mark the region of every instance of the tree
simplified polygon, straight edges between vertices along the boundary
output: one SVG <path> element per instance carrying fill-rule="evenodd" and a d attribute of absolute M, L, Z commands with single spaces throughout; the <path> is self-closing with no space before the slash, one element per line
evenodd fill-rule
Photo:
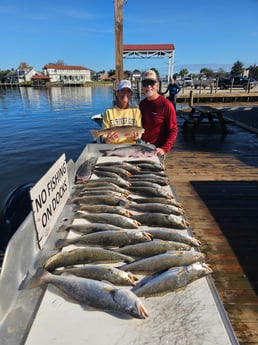
<path fill-rule="evenodd" d="M 18 67 L 18 69 L 23 70 L 27 69 L 31 69 L 32 67 L 27 64 L 27 62 L 21 62 Z"/>
<path fill-rule="evenodd" d="M 231 69 L 231 75 L 233 76 L 242 75 L 244 70 L 244 64 L 238 60 L 233 64 L 233 65 Z"/>
<path fill-rule="evenodd" d="M 186 76 L 189 72 L 188 69 L 184 68 L 186 69 L 182 69 L 179 73 L 180 76 L 182 77 Z"/>
<path fill-rule="evenodd" d="M 258 66 L 254 65 L 252 67 L 252 64 L 249 68 L 249 77 L 252 79 L 258 80 Z"/>
<path fill-rule="evenodd" d="M 200 70 L 200 74 L 203 74 L 207 76 L 207 78 L 209 78 L 213 76 L 214 75 L 214 71 L 211 69 L 207 68 L 203 68 Z"/>

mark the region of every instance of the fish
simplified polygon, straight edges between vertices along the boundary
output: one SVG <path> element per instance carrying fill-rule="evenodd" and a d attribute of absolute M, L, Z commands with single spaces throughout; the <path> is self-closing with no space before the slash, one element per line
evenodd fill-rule
<path fill-rule="evenodd" d="M 120 187 L 119 186 L 112 183 L 108 183 L 107 185 L 97 186 L 85 186 L 80 190 L 80 194 L 84 192 L 85 191 L 95 190 L 96 191 L 100 190 L 105 191 L 114 191 L 119 192 L 125 195 L 130 195 L 131 193 L 127 189 Z"/>
<path fill-rule="evenodd" d="M 154 160 L 144 159 L 139 159 L 135 160 L 131 159 L 128 162 L 127 160 L 124 162 L 127 162 L 131 164 L 137 164 L 139 166 L 142 164 L 150 164 L 155 166 L 160 167 L 163 169 L 165 169 L 165 165 L 159 161 L 160 162 L 152 161 Z"/>
<path fill-rule="evenodd" d="M 128 206 L 131 210 L 142 212 L 151 212 L 168 214 L 181 215 L 185 214 L 184 213 L 184 210 L 181 208 L 176 206 L 163 204 L 157 203 L 145 203 L 139 204 L 135 202 L 131 202 Z"/>
<path fill-rule="evenodd" d="M 98 213 L 94 214 L 86 214 L 82 216 L 81 217 L 88 220 L 89 221 L 102 223 L 115 225 L 118 226 L 125 228 L 132 229 L 138 229 L 141 224 L 140 222 L 133 218 L 111 213 Z"/>
<path fill-rule="evenodd" d="M 117 175 L 115 178 L 108 177 L 104 177 L 96 179 L 91 179 L 85 182 L 84 186 L 86 187 L 90 186 L 91 187 L 96 186 L 94 187 L 106 186 L 111 183 L 112 183 L 120 187 L 124 187 L 126 188 L 130 186 L 131 184 L 125 179 Z"/>
<path fill-rule="evenodd" d="M 130 186 L 132 187 L 128 187 L 130 192 L 141 196 L 154 197 L 164 197 L 168 199 L 173 199 L 174 197 L 173 195 L 165 190 L 160 186 L 158 187 L 160 188 L 150 187 L 138 187 Z"/>
<path fill-rule="evenodd" d="M 85 204 L 92 205 L 101 204 L 105 204 L 109 205 L 118 206 L 122 204 L 127 204 L 128 202 L 126 198 L 121 196 L 107 195 L 108 194 L 102 195 L 104 194 L 100 195 L 91 195 L 79 197 L 75 197 L 71 198 L 70 202 L 73 203 Z"/>
<path fill-rule="evenodd" d="M 138 221 L 143 225 L 153 226 L 170 227 L 180 229 L 186 229 L 189 225 L 189 223 L 184 219 L 182 217 L 171 214 L 167 215 L 168 214 L 149 212 L 147 213 L 135 214 L 131 216 Z"/>
<path fill-rule="evenodd" d="M 94 170 L 94 175 L 98 176 L 97 177 L 105 178 L 109 177 L 108 178 L 118 179 L 120 175 L 119 175 L 116 173 L 112 171 L 97 169 Z"/>
<path fill-rule="evenodd" d="M 140 171 L 142 169 L 136 165 L 132 164 L 128 162 L 123 161 L 119 162 L 121 161 L 112 162 L 114 161 L 111 161 L 107 162 L 100 162 L 95 165 L 96 168 L 100 166 L 104 166 L 108 167 L 113 166 L 121 166 L 127 168 L 125 169 L 131 172 L 131 173 L 135 173 Z"/>
<path fill-rule="evenodd" d="M 147 161 L 149 162 L 139 162 L 138 165 L 139 166 L 141 170 L 140 171 L 156 172 L 160 172 L 164 173 L 164 166 L 159 163 L 153 162 Z"/>
<path fill-rule="evenodd" d="M 152 174 L 148 174 L 148 176 L 144 175 L 136 177 L 134 177 L 134 174 L 131 178 L 130 176 L 130 181 L 131 185 L 135 185 L 135 181 L 137 183 L 139 183 L 144 180 L 144 181 L 157 184 L 161 186 L 168 186 L 170 183 L 169 179 L 165 177 L 156 177 L 155 175 L 149 176 Z"/>
<path fill-rule="evenodd" d="M 114 206 L 103 204 L 92 205 L 88 205 L 84 204 L 84 205 L 79 206 L 79 211 L 86 211 L 92 213 L 113 213 L 123 215 L 128 217 L 132 216 L 132 212 L 129 212 L 131 211 L 120 206 Z"/>
<path fill-rule="evenodd" d="M 42 268 L 38 268 L 34 276 L 22 287 L 31 288 L 48 284 L 52 284 L 62 291 L 69 299 L 80 304 L 80 305 L 93 307 L 99 310 L 108 311 L 115 311 L 135 318 L 144 319 L 148 316 L 148 313 L 138 297 L 133 292 L 128 289 L 114 286 L 113 284 L 92 279 L 78 277 L 73 275 L 65 276 L 52 274 Z"/>
<path fill-rule="evenodd" d="M 89 180 L 91 176 L 95 165 L 97 161 L 97 158 L 93 157 L 83 162 L 79 167 L 76 172 L 75 177 L 75 181 L 78 182 Z"/>
<path fill-rule="evenodd" d="M 131 177 L 131 173 L 127 170 L 124 168 L 120 166 L 116 166 L 115 165 L 107 167 L 105 166 L 96 166 L 94 170 L 94 173 L 99 172 L 97 171 L 112 172 L 124 178 L 126 178 Z"/>
<path fill-rule="evenodd" d="M 93 129 L 89 131 L 92 135 L 94 140 L 95 140 L 101 136 L 106 137 L 109 133 L 113 132 L 117 132 L 119 134 L 119 138 L 132 138 L 134 137 L 133 134 L 138 131 L 139 139 L 144 132 L 144 128 L 139 126 L 116 126 L 110 128 L 98 130 Z"/>
<path fill-rule="evenodd" d="M 110 196 L 115 197 L 113 196 L 119 197 L 123 197 L 125 198 L 129 195 L 120 192 L 107 190 L 97 190 L 91 189 L 89 190 L 85 190 L 79 193 L 78 196 L 79 197 L 90 196 L 94 195 L 93 196 L 101 195 Z"/>
<path fill-rule="evenodd" d="M 70 273 L 77 276 L 92 279 L 103 281 L 107 281 L 115 285 L 123 285 L 130 286 L 135 285 L 139 278 L 135 275 L 130 272 L 126 272 L 112 266 L 108 266 L 104 264 L 87 264 L 82 267 L 69 267 L 62 269 L 58 269 L 54 271 L 54 274 Z"/>
<path fill-rule="evenodd" d="M 64 267 L 74 265 L 90 263 L 97 262 L 117 262 L 121 261 L 130 262 L 134 261 L 134 259 L 130 257 L 123 254 L 117 253 L 113 251 L 99 247 L 84 247 L 82 248 L 78 248 L 68 251 L 58 253 L 45 260 L 43 267 L 49 271 L 51 271 L 59 267 Z"/>
<path fill-rule="evenodd" d="M 179 207 L 182 207 L 181 203 L 180 203 L 174 199 L 170 199 L 163 197 L 147 197 L 149 198 L 143 197 L 134 197 L 130 195 L 129 195 L 127 199 L 130 201 L 132 201 L 140 204 L 145 203 L 158 203 L 172 205 Z"/>
<path fill-rule="evenodd" d="M 158 189 L 162 187 L 158 184 L 159 183 L 153 182 L 148 181 L 143 178 L 138 180 L 137 181 L 133 180 L 130 179 L 131 185 L 132 188 L 137 187 L 145 187 L 156 188 Z"/>
<path fill-rule="evenodd" d="M 112 156 L 119 157 L 127 157 L 131 158 L 142 157 L 152 157 L 157 156 L 156 148 L 155 147 L 151 145 L 147 145 L 135 144 L 124 146 L 122 144 L 118 146 L 120 147 L 116 147 L 112 149 L 102 149 L 98 151 L 104 156 L 108 156 L 108 157 Z"/>
<path fill-rule="evenodd" d="M 112 230 L 115 231 L 119 231 L 124 230 L 121 228 L 110 224 L 96 223 L 86 223 L 84 224 L 72 224 L 65 226 L 61 226 L 59 230 L 57 231 L 70 231 L 70 230 L 78 234 L 88 234 L 93 232 L 106 231 Z"/>
<path fill-rule="evenodd" d="M 182 250 L 187 251 L 191 249 L 192 248 L 188 245 L 183 243 L 172 241 L 156 240 L 154 240 L 150 242 L 138 243 L 134 244 L 126 245 L 120 248 L 116 249 L 116 252 L 123 253 L 123 254 L 135 257 L 147 257 L 164 253 L 168 251 L 175 250 Z"/>
<path fill-rule="evenodd" d="M 206 256 L 204 254 L 198 251 L 194 251 L 172 251 L 168 253 L 159 254 L 145 258 L 120 266 L 119 268 L 125 271 L 129 271 L 135 273 L 147 275 L 151 275 L 169 269 L 173 267 L 189 265 L 198 262 L 202 262 Z"/>
<path fill-rule="evenodd" d="M 192 282 L 200 278 L 212 273 L 212 269 L 208 265 L 204 263 L 196 263 L 189 265 L 180 267 L 176 267 L 172 268 L 153 277 L 146 277 L 136 284 L 137 285 L 131 289 L 138 297 L 147 297 L 159 295 L 163 295 L 167 293 L 183 287 Z"/>
<path fill-rule="evenodd" d="M 93 245 L 106 247 L 109 246 L 113 247 L 120 246 L 137 243 L 141 242 L 152 241 L 153 237 L 146 232 L 142 231 L 136 231 L 128 230 L 130 231 L 123 230 L 119 231 L 115 231 L 109 230 L 111 231 L 107 231 L 99 232 L 83 235 L 68 239 L 60 239 L 56 241 L 56 248 L 62 248 L 69 245 L 73 245 L 86 246 Z"/>
<path fill-rule="evenodd" d="M 201 243 L 199 240 L 191 236 L 184 234 L 183 233 L 179 231 L 174 229 L 160 228 L 150 228 L 149 227 L 148 232 L 154 236 L 154 239 L 159 239 L 171 241 L 181 242 L 190 245 L 190 246 L 199 247 Z"/>

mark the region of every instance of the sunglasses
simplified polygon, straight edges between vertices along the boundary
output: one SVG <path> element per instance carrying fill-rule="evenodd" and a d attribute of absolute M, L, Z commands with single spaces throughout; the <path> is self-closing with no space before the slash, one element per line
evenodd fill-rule
<path fill-rule="evenodd" d="M 143 81 L 142 82 L 142 86 L 146 87 L 149 86 L 149 85 L 153 87 L 155 84 L 157 82 L 151 79 L 147 79 Z"/>

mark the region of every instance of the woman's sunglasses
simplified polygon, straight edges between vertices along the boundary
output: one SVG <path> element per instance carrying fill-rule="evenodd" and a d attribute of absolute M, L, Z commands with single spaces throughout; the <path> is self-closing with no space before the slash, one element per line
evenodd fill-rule
<path fill-rule="evenodd" d="M 151 86 L 153 87 L 156 82 L 157 81 L 155 81 L 151 79 L 147 79 L 143 81 L 142 82 L 142 86 L 146 87 L 150 85 Z"/>

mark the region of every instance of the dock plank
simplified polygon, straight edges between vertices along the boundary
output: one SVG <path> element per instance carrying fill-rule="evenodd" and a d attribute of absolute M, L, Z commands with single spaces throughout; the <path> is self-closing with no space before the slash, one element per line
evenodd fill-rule
<path fill-rule="evenodd" d="M 258 220 L 258 204 L 257 200 L 258 188 L 258 140 L 256 135 L 230 124 L 230 133 L 225 139 L 220 141 L 218 133 L 208 134 L 203 130 L 192 138 L 186 138 L 180 130 L 177 141 L 172 151 L 168 153 L 166 161 L 166 171 L 177 196 L 184 209 L 194 236 L 201 241 L 201 249 L 206 255 L 206 262 L 211 265 L 214 271 L 212 275 L 217 290 L 240 344 L 245 345 L 258 344 L 258 254 L 257 246 L 258 240 L 257 224 Z"/>

